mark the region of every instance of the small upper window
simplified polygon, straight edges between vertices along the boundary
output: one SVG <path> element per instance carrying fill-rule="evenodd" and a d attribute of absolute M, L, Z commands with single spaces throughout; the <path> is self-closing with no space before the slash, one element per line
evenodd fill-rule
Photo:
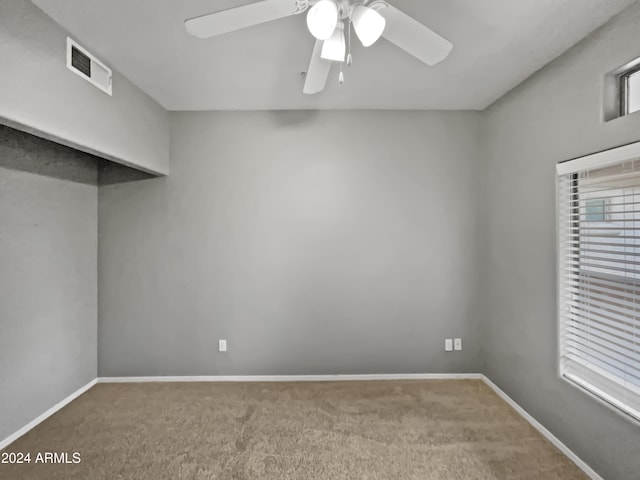
<path fill-rule="evenodd" d="M 621 75 L 621 86 L 620 90 L 621 96 L 621 115 L 626 115 L 640 111 L 640 68 L 636 68 Z"/>

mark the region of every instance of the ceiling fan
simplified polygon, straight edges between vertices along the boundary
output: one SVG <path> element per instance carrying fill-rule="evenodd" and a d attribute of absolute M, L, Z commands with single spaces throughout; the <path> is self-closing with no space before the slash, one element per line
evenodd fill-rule
<path fill-rule="evenodd" d="M 351 47 L 351 27 L 364 47 L 372 46 L 381 36 L 428 65 L 434 65 L 445 59 L 453 48 L 452 43 L 383 0 L 263 0 L 247 5 L 204 15 L 186 20 L 185 27 L 189 33 L 199 38 L 205 39 L 282 18 L 307 12 L 307 27 L 316 40 L 311 60 L 305 76 L 304 94 L 315 94 L 324 90 L 333 62 L 340 62 L 339 82 L 344 83 L 343 64 L 352 65 Z"/>

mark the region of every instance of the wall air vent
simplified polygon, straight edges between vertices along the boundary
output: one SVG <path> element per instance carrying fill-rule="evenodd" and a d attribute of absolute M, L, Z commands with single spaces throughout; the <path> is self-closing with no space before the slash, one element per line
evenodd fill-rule
<path fill-rule="evenodd" d="M 112 96 L 112 71 L 96 58 L 70 38 L 67 36 L 67 66 L 70 70 L 91 83 L 106 93 Z"/>

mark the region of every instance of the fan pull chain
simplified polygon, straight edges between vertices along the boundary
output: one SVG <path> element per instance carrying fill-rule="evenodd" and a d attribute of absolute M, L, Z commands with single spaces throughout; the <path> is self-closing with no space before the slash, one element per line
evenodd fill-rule
<path fill-rule="evenodd" d="M 346 61 L 347 66 L 351 66 L 353 62 L 351 51 L 351 33 L 352 23 L 350 19 L 348 19 L 347 45 L 348 52 L 347 56 Z M 345 79 L 344 72 L 344 60 L 340 65 L 340 70 L 338 79 L 340 84 L 344 84 Z"/>
<path fill-rule="evenodd" d="M 347 66 L 351 66 L 353 64 L 353 60 L 351 52 L 351 37 L 352 23 L 350 19 L 348 21 L 348 49 L 347 62 Z"/>

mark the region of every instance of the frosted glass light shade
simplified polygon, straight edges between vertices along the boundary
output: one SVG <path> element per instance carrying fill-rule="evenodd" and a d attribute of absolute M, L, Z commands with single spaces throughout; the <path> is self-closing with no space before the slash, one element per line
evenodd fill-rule
<path fill-rule="evenodd" d="M 345 61 L 346 51 L 346 44 L 344 32 L 344 22 L 339 22 L 330 38 L 325 41 L 322 48 L 321 58 L 328 60 L 343 62 Z"/>
<path fill-rule="evenodd" d="M 307 25 L 309 30 L 314 37 L 320 40 L 326 40 L 331 37 L 335 30 L 339 20 L 339 16 L 338 7 L 334 0 L 321 0 L 310 9 L 307 15 Z"/>
<path fill-rule="evenodd" d="M 382 35 L 386 25 L 386 21 L 384 17 L 374 9 L 360 5 L 354 9 L 351 17 L 354 27 L 356 33 L 363 46 L 368 47 L 374 44 Z"/>

